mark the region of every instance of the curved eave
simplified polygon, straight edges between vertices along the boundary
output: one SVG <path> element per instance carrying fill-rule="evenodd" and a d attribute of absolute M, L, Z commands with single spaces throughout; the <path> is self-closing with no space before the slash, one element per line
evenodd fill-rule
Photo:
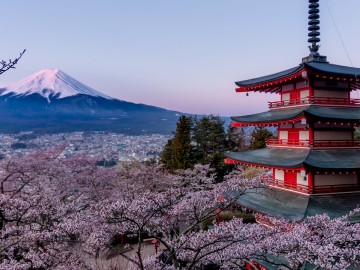
<path fill-rule="evenodd" d="M 350 83 L 351 89 L 355 90 L 360 88 L 360 68 L 350 67 L 312 61 L 314 62 L 305 63 L 301 64 L 297 67 L 285 70 L 277 73 L 252 79 L 235 82 L 238 87 L 235 92 L 247 92 L 251 91 L 268 92 L 274 93 L 275 92 L 279 92 L 281 89 L 281 85 L 288 83 L 295 80 L 300 77 L 302 77 L 303 71 L 307 71 L 314 76 L 327 79 L 340 80 L 348 81 Z"/>
<path fill-rule="evenodd" d="M 294 80 L 302 76 L 302 72 L 305 70 L 304 65 L 300 65 L 300 66 L 286 70 L 284 71 L 269 75 L 247 80 L 235 82 L 238 87 L 235 92 L 247 92 L 251 91 L 268 92 L 279 92 L 281 89 L 281 85 L 284 84 L 289 83 Z"/>
<path fill-rule="evenodd" d="M 360 172 L 360 149 L 329 149 L 325 150 L 311 150 L 308 156 L 304 162 L 306 168 L 311 171 L 316 171 L 337 172 L 345 170 L 349 172 Z"/>
<path fill-rule="evenodd" d="M 338 81 L 346 81 L 350 83 L 351 90 L 355 90 L 360 89 L 360 68 L 357 68 L 330 64 L 315 62 L 311 62 L 309 63 L 305 63 L 305 66 L 309 73 L 315 75 L 316 78 L 327 79 Z"/>
<path fill-rule="evenodd" d="M 229 164 L 240 164 L 268 168 L 291 169 L 295 170 L 304 168 L 308 171 L 317 172 L 343 172 L 360 173 L 360 149 L 336 149 L 314 150 L 307 150 L 276 148 L 264 148 L 258 150 L 238 152 L 225 152 L 225 162 Z"/>
<path fill-rule="evenodd" d="M 349 78 L 353 78 L 357 77 L 359 80 L 360 76 L 360 68 L 349 67 L 345 66 L 338 65 L 326 63 L 316 62 L 312 62 L 308 63 L 303 64 L 307 70 L 317 73 L 322 74 L 341 77 L 342 78 L 344 77 Z"/>
<path fill-rule="evenodd" d="M 304 115 L 304 111 L 308 107 L 302 108 L 283 110 L 272 110 L 265 112 L 250 115 L 230 117 L 234 122 L 233 127 L 247 126 L 253 126 L 251 125 L 259 126 L 263 126 L 281 123 L 295 122 L 300 120 Z"/>
<path fill-rule="evenodd" d="M 257 212 L 276 217 L 291 220 L 301 220 L 308 217 L 326 213 L 331 218 L 337 218 L 343 216 L 356 208 L 360 202 L 360 198 L 359 194 L 352 194 L 313 196 L 304 196 L 303 194 L 299 194 L 278 189 L 272 189 L 266 188 L 264 189 L 251 189 L 243 195 L 237 200 L 237 204 Z M 359 222 L 359 217 L 355 215 L 349 218 L 349 222 Z"/>
<path fill-rule="evenodd" d="M 344 123 L 353 123 L 357 125 L 360 123 L 360 107 L 345 107 L 347 108 L 339 107 L 314 106 L 310 106 L 304 112 L 305 117 L 311 119 L 315 121 L 325 121 L 338 122 L 339 124 Z"/>
<path fill-rule="evenodd" d="M 290 123 L 298 122 L 303 118 L 311 119 L 312 121 L 329 122 L 342 124 L 351 123 L 358 125 L 360 124 L 360 107 L 332 107 L 312 105 L 294 109 L 272 110 L 256 114 L 241 116 L 230 117 L 234 122 L 232 123 L 232 127 L 254 126 L 266 126 Z"/>
<path fill-rule="evenodd" d="M 231 164 L 238 164 L 251 165 L 259 167 L 274 168 L 285 168 L 298 169 L 303 168 L 303 163 L 309 153 L 309 150 L 295 150 L 289 149 L 267 148 L 257 150 L 237 152 L 229 152 L 225 153 L 225 162 Z"/>

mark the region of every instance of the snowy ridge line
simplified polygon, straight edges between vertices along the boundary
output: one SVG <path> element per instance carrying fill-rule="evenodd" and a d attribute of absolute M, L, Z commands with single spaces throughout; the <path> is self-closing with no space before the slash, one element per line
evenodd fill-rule
<path fill-rule="evenodd" d="M 101 97 L 107 99 L 114 99 L 82 83 L 68 75 L 64 72 L 58 69 L 45 69 L 37 72 L 15 83 L 8 85 L 5 89 L 0 95 L 3 95 L 11 93 L 22 96 L 37 93 L 46 98 L 50 101 L 50 98 L 63 98 L 79 94 L 83 94 L 97 97 Z"/>

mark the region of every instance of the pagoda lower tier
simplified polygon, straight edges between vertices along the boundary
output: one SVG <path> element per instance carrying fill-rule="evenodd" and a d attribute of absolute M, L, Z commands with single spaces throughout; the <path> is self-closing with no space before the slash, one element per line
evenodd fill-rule
<path fill-rule="evenodd" d="M 229 164 L 237 164 L 272 169 L 273 175 L 267 179 L 270 186 L 288 191 L 305 194 L 319 194 L 360 192 L 360 156 L 359 149 L 310 149 L 272 148 L 268 147 L 263 149 L 249 151 L 235 152 L 225 152 L 225 162 Z"/>
<path fill-rule="evenodd" d="M 360 205 L 360 193 L 342 194 L 337 194 L 315 195 L 305 196 L 301 194 L 294 193 L 270 187 L 271 188 L 258 188 L 249 190 L 239 197 L 235 203 L 241 206 L 253 211 L 278 218 L 283 218 L 289 220 L 301 220 L 308 217 L 326 213 L 331 218 L 337 218 L 345 215 L 352 211 L 358 205 Z M 348 218 L 350 222 L 360 222 L 360 217 L 357 213 Z M 263 223 L 259 219 L 258 222 Z"/>

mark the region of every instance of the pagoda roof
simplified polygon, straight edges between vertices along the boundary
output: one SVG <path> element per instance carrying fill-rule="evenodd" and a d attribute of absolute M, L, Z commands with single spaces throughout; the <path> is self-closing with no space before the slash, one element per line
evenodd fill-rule
<path fill-rule="evenodd" d="M 360 107 L 334 107 L 318 106 L 309 106 L 290 109 L 283 109 L 271 110 L 264 112 L 250 115 L 240 116 L 231 117 L 232 120 L 245 126 L 250 125 L 257 125 L 261 124 L 266 125 L 298 120 L 304 117 L 316 120 L 341 121 L 347 123 L 351 122 L 360 123 Z"/>
<path fill-rule="evenodd" d="M 353 90 L 359 88 L 359 84 L 355 80 L 359 81 L 360 73 L 360 68 L 356 68 L 352 67 L 330 64 L 326 62 L 318 62 L 315 61 L 311 62 L 303 63 L 298 66 L 279 72 L 273 74 L 251 79 L 248 80 L 238 81 L 234 83 L 239 87 L 236 91 L 240 92 L 255 91 L 276 92 L 280 90 L 274 86 L 277 84 L 282 83 L 302 76 L 302 71 L 308 71 L 312 74 L 325 76 L 325 75 L 337 77 L 333 79 L 355 79 L 351 87 Z M 270 84 L 272 85 L 270 88 Z"/>
<path fill-rule="evenodd" d="M 237 201 L 238 204 L 254 211 L 279 218 L 284 218 L 290 220 L 301 220 L 307 217 L 325 213 L 329 215 L 330 218 L 337 218 L 343 216 L 356 208 L 360 203 L 360 193 L 337 194 L 319 195 L 313 195 L 309 196 L 274 188 L 258 188 L 249 190 L 245 194 L 240 196 Z M 354 222 L 360 222 L 360 217 L 355 215 L 348 220 Z"/>
<path fill-rule="evenodd" d="M 283 71 L 268 75 L 251 79 L 240 81 L 235 82 L 236 85 L 240 87 L 247 86 L 255 85 L 256 84 L 269 82 L 290 76 L 295 74 L 300 71 L 304 68 L 303 64 L 297 67 L 291 68 Z"/>
<path fill-rule="evenodd" d="M 258 150 L 235 152 L 226 152 L 225 157 L 229 159 L 234 163 L 256 165 L 254 166 L 273 168 L 291 168 L 295 169 L 304 168 L 310 171 L 328 171 L 332 172 L 348 170 L 349 171 L 360 171 L 360 153 L 359 149 L 318 149 L 314 150 L 306 149 L 305 150 L 285 148 L 264 148 Z"/>

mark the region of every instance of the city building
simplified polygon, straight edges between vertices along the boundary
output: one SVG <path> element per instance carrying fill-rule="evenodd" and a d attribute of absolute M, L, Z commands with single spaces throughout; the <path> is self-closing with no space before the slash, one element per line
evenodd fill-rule
<path fill-rule="evenodd" d="M 279 101 L 269 102 L 269 110 L 258 114 L 233 117 L 232 127 L 244 127 L 249 126 L 262 127 L 277 126 L 277 139 L 268 139 L 266 148 L 258 150 L 226 153 L 226 163 L 233 164 L 239 164 L 272 169 L 272 176 L 269 182 L 272 188 L 244 195 L 238 200 L 239 204 L 254 211 L 278 217 L 297 220 L 316 214 L 327 213 L 331 217 L 338 217 L 350 211 L 360 204 L 360 141 L 354 140 L 354 129 L 360 125 L 360 99 L 352 99 L 349 92 L 360 89 L 360 68 L 356 68 L 332 64 L 327 61 L 327 57 L 319 54 L 319 4 L 319 0 L 309 0 L 309 43 L 310 55 L 302 59 L 302 63 L 296 67 L 270 75 L 248 80 L 236 82 L 236 91 L 240 93 L 259 92 L 279 94 Z"/>

